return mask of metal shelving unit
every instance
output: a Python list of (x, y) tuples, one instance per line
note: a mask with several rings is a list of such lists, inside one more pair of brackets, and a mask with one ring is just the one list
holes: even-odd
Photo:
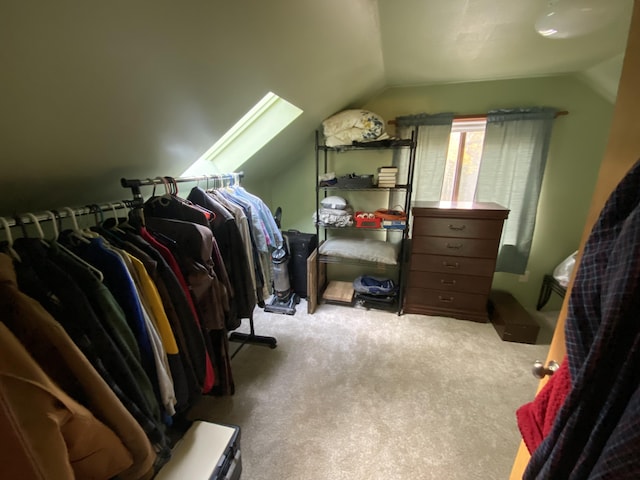
[[(382, 142), (372, 142), (333, 147), (328, 147), (321, 142), (321, 133), (316, 130), (315, 137), (316, 177), (316, 213), (320, 208), (321, 201), (329, 195), (338, 195), (342, 192), (369, 193), (380, 193), (382, 198), (399, 192), (403, 197), (401, 205), (407, 214), (406, 224), (404, 228), (368, 228), (324, 226), (316, 221), (315, 227), (319, 244), (336, 235), (354, 236), (385, 235), (399, 245), (398, 265), (392, 265), (318, 254), (315, 259), (315, 276), (317, 304), (322, 302), (326, 284), (321, 284), (321, 277), (326, 279), (326, 275), (321, 275), (321, 267), (330, 264), (339, 264), (374, 268), (378, 271), (395, 271), (395, 280), (398, 286), (396, 300), (392, 306), (372, 303), (364, 306), (368, 308), (378, 308), (395, 311), (399, 316), (402, 312), (404, 295), (406, 246), (408, 239), (410, 224), (410, 209), (416, 150), (415, 132), (410, 139), (393, 139)], [(389, 163), (393, 160), (394, 152), (406, 151), (407, 158), (406, 165), (398, 171), (398, 180), (402, 182), (391, 188), (387, 187), (345, 188), (338, 185), (326, 186), (319, 186), (318, 178), (329, 171), (329, 166), (340, 157), (346, 156), (351, 151), (389, 151)]]

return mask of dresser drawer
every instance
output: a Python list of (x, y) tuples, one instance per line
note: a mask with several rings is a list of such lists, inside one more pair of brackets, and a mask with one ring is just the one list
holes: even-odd
[(408, 284), (413, 287), (425, 289), (440, 290), (450, 292), (462, 292), (488, 295), (490, 291), (492, 282), (491, 276), (483, 277), (472, 276), (434, 272), (430, 272), (410, 271), (408, 278)]
[(488, 276), (492, 278), (495, 266), (495, 258), (490, 259), (428, 255), (424, 254), (417, 254), (413, 253), (411, 258), (410, 271), (421, 271), (449, 273), (478, 276)]
[(406, 302), (407, 306), (433, 308), (441, 312), (448, 311), (465, 311), (486, 312), (487, 306), (487, 295), (458, 292), (451, 292), (418, 288), (412, 286), (407, 289), (406, 298)]
[(413, 228), (413, 236), (432, 236), (453, 237), (474, 238), (499, 239), (502, 233), (503, 219), (484, 219), (430, 218), (415, 217)]
[(498, 239), (472, 239), (464, 238), (444, 237), (414, 236), (412, 240), (412, 254), (426, 254), (456, 256), (484, 258), (495, 258), (497, 254), (498, 244)]

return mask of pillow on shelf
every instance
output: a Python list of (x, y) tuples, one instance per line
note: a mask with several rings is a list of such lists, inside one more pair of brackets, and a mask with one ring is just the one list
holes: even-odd
[(329, 196), (323, 199), (322, 198), (321, 203), (322, 207), (331, 209), (342, 210), (346, 209), (347, 203), (344, 198), (337, 196)]
[(396, 265), (399, 251), (398, 247), (384, 241), (371, 239), (357, 239), (333, 238), (325, 241), (319, 248), (319, 254), (373, 262)]

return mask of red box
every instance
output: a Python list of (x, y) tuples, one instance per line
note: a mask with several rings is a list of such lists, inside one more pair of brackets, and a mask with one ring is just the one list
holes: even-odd
[(382, 228), (382, 219), (369, 212), (355, 212), (354, 218), (356, 223), (356, 228)]

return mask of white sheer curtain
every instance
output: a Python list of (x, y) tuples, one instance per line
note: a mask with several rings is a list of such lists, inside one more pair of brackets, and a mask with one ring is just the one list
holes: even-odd
[(550, 142), (551, 132), (556, 110), (551, 108), (533, 108), (493, 111), (488, 114), (482, 157), (475, 194), (475, 201), (494, 202), (510, 209), (509, 217), (504, 225), (498, 257), (496, 271), (520, 274), (525, 273), (530, 251), (536, 217), (539, 196)]
[[(431, 115), (425, 114), (398, 117), (396, 121), (397, 135), (402, 138), (410, 138), (412, 131), (416, 131), (417, 142), (415, 166), (413, 181), (412, 196), (412, 201), (439, 201), (443, 183), (450, 134), (454, 115), (450, 112)], [(406, 165), (402, 163), (409, 160), (405, 155), (398, 157), (397, 163), (400, 172), (406, 171)]]

